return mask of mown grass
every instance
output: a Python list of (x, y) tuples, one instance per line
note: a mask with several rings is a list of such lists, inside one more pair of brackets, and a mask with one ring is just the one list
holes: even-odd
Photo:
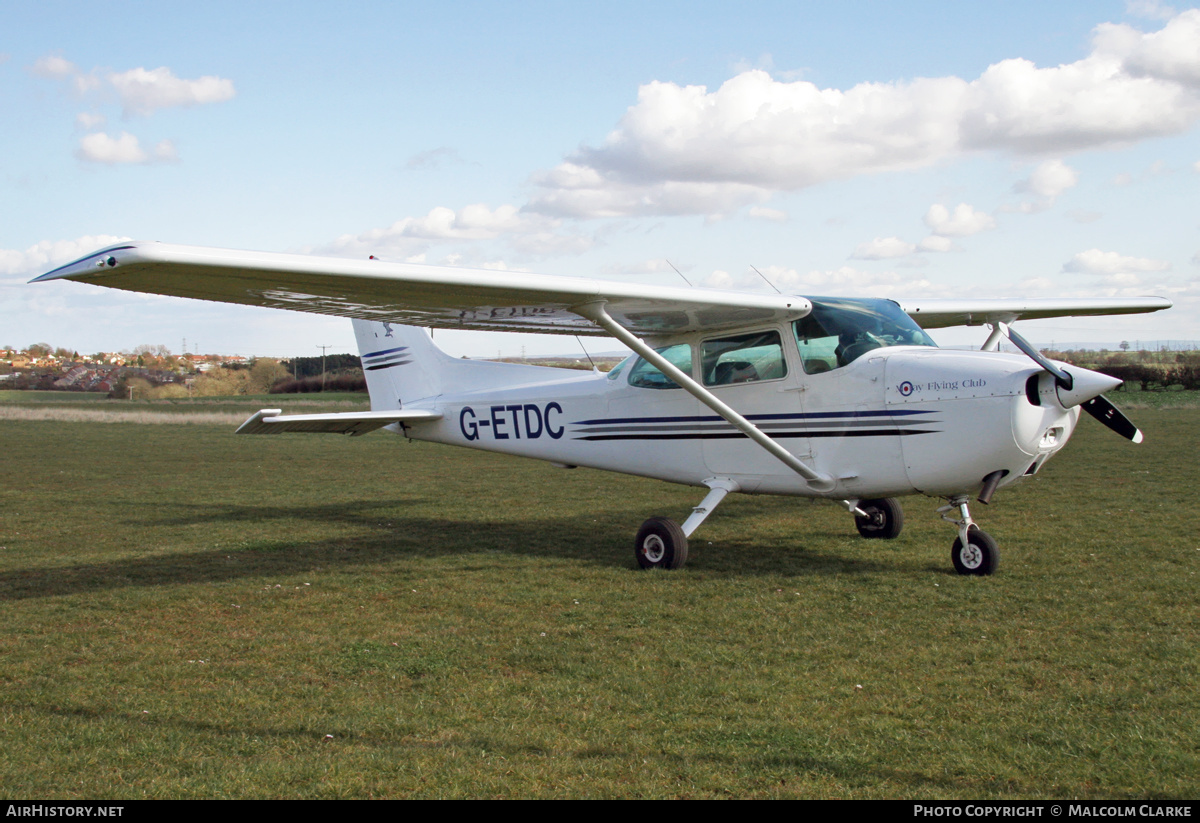
[(64, 422), (135, 423), (145, 424), (180, 423), (207, 423), (236, 426), (254, 412), (266, 408), (279, 408), (290, 414), (367, 410), (370, 406), (367, 394), (350, 392), (297, 395), (276, 394), (144, 400), (111, 399), (98, 393), (0, 390), (0, 420), (44, 420)]
[(1110, 393), (1109, 398), (1120, 407), (1133, 409), (1152, 408), (1188, 408), (1193, 409), (1200, 408), (1200, 391), (1185, 390), (1176, 385), (1162, 390), (1151, 391), (1131, 390), (1121, 390)]
[(289, 408), (295, 405), (329, 407), (369, 407), (369, 397), (363, 392), (332, 392), (309, 394), (267, 394), (220, 397), (199, 397), (131, 400), (110, 398), (105, 393), (26, 390), (0, 390), (0, 404), (39, 405), (45, 404), (60, 405), (99, 404), (103, 406), (141, 408), (155, 408), (188, 407), (205, 408), (215, 406), (251, 406), (255, 408), (281, 404)]
[(792, 499), (731, 497), (693, 538), (689, 567), (675, 573), (634, 572), (630, 543), (640, 521), (654, 513), (683, 518), (700, 496), (688, 488), (405, 441), (395, 436), (234, 438), (228, 427), (5, 421), (0, 476), (0, 730), (0, 781), (9, 797), (627, 797), (1195, 798), (1200, 778), (1196, 573), (1200, 560), (1196, 507), (1197, 410), (1139, 411), (1147, 442), (1135, 447), (1085, 419), (1073, 443), (1035, 478), (974, 512), (1001, 544), (1001, 573), (988, 579), (958, 578), (949, 567), (951, 528), (934, 517), (935, 500), (906, 499), (907, 530), (897, 541), (862, 541), (843, 510)]
[(70, 392), (42, 390), (20, 390), (2, 389), (0, 393), (0, 404), (25, 404), (49, 402), (54, 403), (78, 403), (97, 402), (107, 400), (107, 394), (95, 392)]

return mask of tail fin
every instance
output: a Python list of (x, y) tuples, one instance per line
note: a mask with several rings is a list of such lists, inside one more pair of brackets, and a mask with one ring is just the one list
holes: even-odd
[(354, 329), (373, 410), (393, 410), (423, 399), (435, 397), (442, 393), (445, 372), (456, 360), (438, 349), (425, 329), (395, 324), (353, 319)]
[(540, 383), (592, 378), (591, 374), (572, 369), (552, 368), (532, 365), (477, 361), (455, 358), (442, 351), (423, 328), (383, 322), (354, 319), (353, 323), (373, 411), (393, 411), (443, 395)]

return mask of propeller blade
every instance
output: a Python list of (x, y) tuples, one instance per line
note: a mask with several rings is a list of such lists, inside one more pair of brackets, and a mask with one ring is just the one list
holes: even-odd
[(1071, 373), (1065, 371), (1044, 356), (1023, 337), (1005, 323), (997, 323), (998, 327), (1011, 341), (1018, 348), (1040, 367), (1053, 376), (1056, 382), (1059, 401), (1065, 409), (1078, 404), (1089, 414), (1111, 430), (1135, 443), (1141, 443), (1144, 438), (1139, 429), (1100, 392), (1120, 384), (1115, 378), (1085, 369), (1075, 369), (1081, 378), (1078, 382)]
[(1089, 414), (1111, 430), (1135, 443), (1143, 442), (1143, 436), (1139, 429), (1118, 409), (1108, 400), (1102, 394), (1081, 404), (1082, 408)]
[(1073, 387), (1074, 382), (1072, 376), (1061, 369), (1045, 357), (1022, 336), (1006, 324), (1000, 324), (1002, 330), (1016, 347), (1029, 357), (1039, 366), (1052, 375), (1060, 388), (1070, 391)]

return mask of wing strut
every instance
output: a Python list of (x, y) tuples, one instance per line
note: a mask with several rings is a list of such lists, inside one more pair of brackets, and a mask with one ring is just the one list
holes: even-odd
[(818, 472), (800, 460), (704, 387), (668, 361), (639, 338), (620, 325), (609, 316), (603, 303), (588, 303), (572, 307), (571, 311), (595, 323), (634, 351), (744, 434), (805, 479), (814, 491), (831, 491), (836, 485), (830, 476)]

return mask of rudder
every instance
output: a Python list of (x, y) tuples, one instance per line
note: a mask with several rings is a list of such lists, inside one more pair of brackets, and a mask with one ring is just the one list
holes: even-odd
[(442, 393), (442, 374), (454, 359), (440, 350), (423, 328), (373, 321), (354, 319), (353, 323), (363, 370), (370, 396), (372, 409), (376, 411), (398, 409), (417, 401), (434, 397)]

